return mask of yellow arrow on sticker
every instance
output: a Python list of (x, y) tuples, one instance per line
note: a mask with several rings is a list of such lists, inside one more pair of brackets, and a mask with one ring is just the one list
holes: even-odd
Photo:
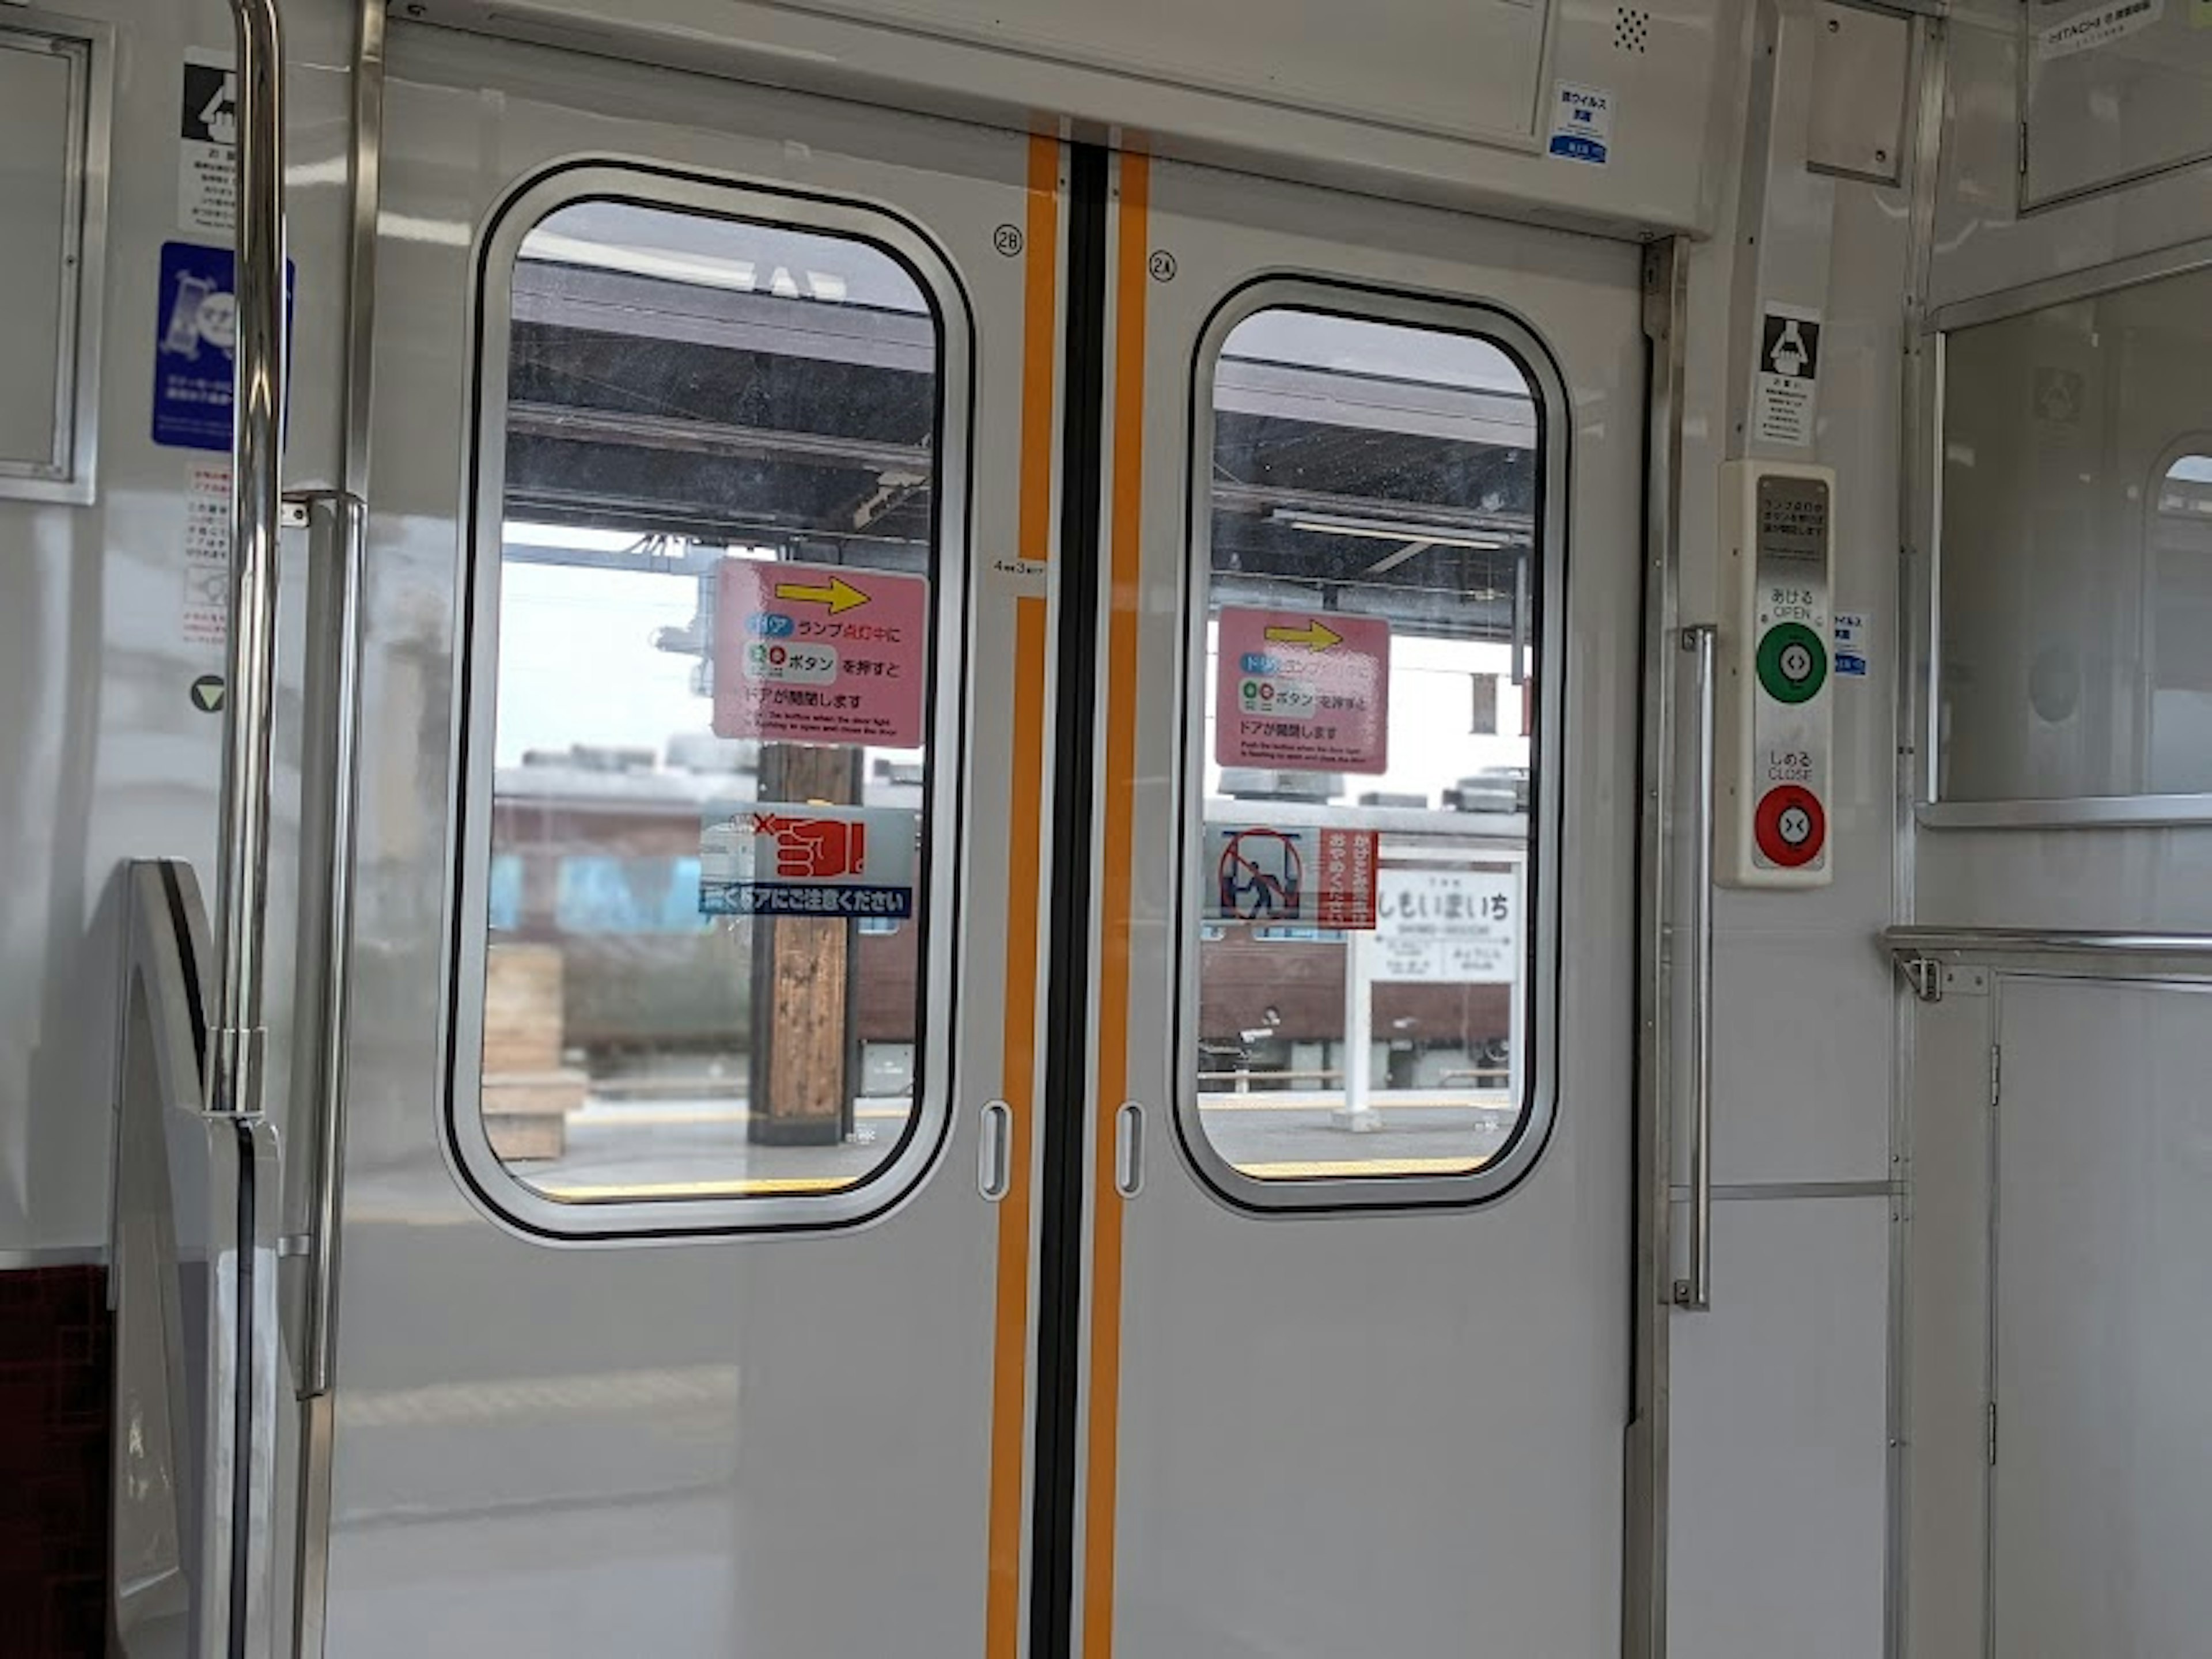
[(1265, 637), (1271, 642), (1304, 645), (1315, 651), (1324, 651), (1341, 642), (1342, 636), (1316, 618), (1299, 627), (1268, 626), (1265, 630)]
[(813, 603), (825, 605), (832, 615), (869, 603), (869, 595), (839, 578), (833, 578), (828, 586), (814, 586), (795, 583), (778, 583), (774, 590), (776, 599), (799, 603)]

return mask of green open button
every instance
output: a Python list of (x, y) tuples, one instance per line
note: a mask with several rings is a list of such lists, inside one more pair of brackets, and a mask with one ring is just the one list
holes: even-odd
[(1757, 652), (1757, 676), (1761, 685), (1775, 700), (1790, 704), (1803, 703), (1817, 694), (1826, 678), (1828, 664), (1826, 649), (1816, 633), (1803, 623), (1790, 622), (1772, 628), (1763, 636)]

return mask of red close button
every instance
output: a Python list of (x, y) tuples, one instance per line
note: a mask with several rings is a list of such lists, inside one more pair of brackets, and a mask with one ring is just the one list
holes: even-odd
[(1817, 796), (1809, 789), (1795, 784), (1778, 787), (1761, 798), (1754, 816), (1754, 836), (1759, 850), (1771, 863), (1784, 868), (1799, 868), (1819, 856), (1825, 843), (1825, 811)]

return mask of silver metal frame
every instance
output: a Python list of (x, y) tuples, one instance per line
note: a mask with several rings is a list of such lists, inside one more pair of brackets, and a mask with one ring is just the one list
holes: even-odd
[(1673, 1283), (1673, 1304), (1687, 1311), (1707, 1311), (1711, 1308), (1713, 1168), (1713, 999), (1715, 880), (1714, 847), (1718, 785), (1717, 743), (1717, 626), (1705, 623), (1682, 629), (1680, 647), (1696, 655), (1698, 687), (1695, 809), (1691, 884), (1692, 922), (1689, 1015), (1691, 1103), (1689, 1273)]
[(908, 1200), (939, 1160), (951, 1120), (953, 1021), (959, 990), (956, 926), (963, 781), (961, 728), (969, 575), (973, 327), (967, 299), (948, 259), (925, 234), (887, 207), (793, 193), (773, 185), (702, 175), (694, 171), (589, 158), (533, 172), (503, 195), (477, 231), (471, 262), (478, 286), (480, 335), (471, 341), (479, 390), (463, 522), (470, 545), (457, 570), (461, 615), (473, 619), (459, 645), (477, 686), (496, 683), (509, 315), (505, 295), (523, 239), (548, 215), (576, 201), (614, 199), (712, 217), (784, 225), (868, 241), (902, 258), (930, 295), (941, 333), (939, 550), (934, 572), (933, 708), (928, 902), (939, 923), (932, 928), (923, 982), (923, 1062), (911, 1127), (900, 1150), (854, 1187), (823, 1194), (563, 1201), (538, 1191), (510, 1172), (492, 1151), (479, 1110), (495, 710), (488, 694), (454, 707), (455, 817), (462, 842), (448, 849), (459, 878), (448, 888), (447, 935), (453, 942), (441, 1001), (441, 1046), (452, 1058), (442, 1138), (458, 1182), (490, 1221), (542, 1243), (572, 1246), (687, 1242), (706, 1235), (770, 1235), (861, 1225), (884, 1218)]
[(1631, 1419), (1626, 1441), (1623, 1659), (1662, 1659), (1668, 1646), (1667, 1571), (1671, 1442), (1670, 1392), (1674, 1112), (1674, 1000), (1671, 941), (1674, 911), (1674, 779), (1679, 596), (1683, 404), (1691, 246), (1685, 238), (1647, 249), (1644, 266), (1644, 321), (1650, 365), (1647, 400), (1639, 876), (1635, 1265)]
[(353, 131), (349, 158), (349, 242), (346, 289), (347, 339), (343, 362), (343, 439), (340, 492), (331, 503), (348, 520), (337, 615), (327, 619), (342, 648), (352, 653), (350, 688), (340, 674), (322, 720), (335, 737), (323, 804), (332, 817), (327, 839), (330, 884), (323, 912), (329, 936), (325, 994), (319, 1005), (320, 1099), (301, 1337), (305, 1364), (295, 1381), (300, 1400), (295, 1439), (295, 1521), (290, 1617), (293, 1659), (319, 1659), (325, 1650), (336, 1411), (338, 1269), (342, 1248), (349, 1047), (352, 894), (356, 850), (351, 815), (358, 797), (359, 672), (362, 639), (367, 497), (370, 477), (375, 278), (385, 91), (386, 0), (358, 0), (352, 76)]
[(2133, 256), (1954, 301), (1932, 311), (1927, 325), (1940, 334), (2010, 318), (2163, 278), (2212, 266), (2212, 237), (2200, 237)]
[(53, 451), (45, 465), (0, 460), (0, 498), (86, 506), (96, 500), (109, 187), (111, 176), (115, 37), (113, 27), (27, 6), (0, 13), (0, 34), (45, 40), (54, 53), (72, 59), (65, 156), (69, 191), (65, 209), (74, 228), (74, 240), (64, 247), (62, 312), (57, 330)]
[[(1914, 26), (1909, 163), (1904, 177), (1909, 228), (1901, 328), (1897, 574), (1893, 703), (1896, 757), (1893, 767), (1893, 917), (1909, 922), (1917, 902), (1913, 812), (1923, 757), (1931, 755), (1916, 724), (1921, 686), (1916, 653), (1925, 647), (1919, 591), (1929, 562), (1917, 556), (1931, 519), (1923, 509), (1940, 484), (1939, 455), (1927, 435), (1938, 428), (1936, 361), (1924, 321), (1933, 265), (1949, 58), (1948, 22), (1940, 15), (1921, 18)], [(1899, 1190), (1891, 1198), (1887, 1401), (1885, 1651), (1887, 1659), (1904, 1659), (1911, 1650), (1912, 1230), (1911, 1194), (1917, 1013), (1910, 997), (1899, 993), (1893, 997), (1889, 1170)]]
[[(1548, 1139), (1558, 1103), (1563, 745), (1559, 713), (1564, 702), (1571, 406), (1556, 365), (1540, 336), (1511, 312), (1482, 300), (1379, 289), (1323, 276), (1289, 273), (1260, 277), (1231, 293), (1214, 312), (1198, 343), (1192, 386), (1188, 547), (1185, 550), (1182, 832), (1176, 851), (1180, 904), (1174, 1101), (1176, 1136), (1207, 1190), (1237, 1209), (1272, 1215), (1408, 1210), (1479, 1204), (1507, 1192), (1531, 1170)], [(1543, 422), (1540, 428), (1542, 572), (1537, 606), (1545, 635), (1538, 656), (1541, 718), (1533, 775), (1550, 786), (1534, 790), (1535, 823), (1526, 848), (1532, 889), (1525, 1030), (1514, 1038), (1529, 1042), (1526, 1097), (1514, 1137), (1498, 1157), (1464, 1175), (1263, 1180), (1240, 1172), (1213, 1147), (1203, 1127), (1198, 1099), (1196, 951), (1201, 915), (1200, 860), (1194, 856), (1204, 804), (1205, 699), (1190, 688), (1202, 685), (1210, 573), (1214, 374), (1228, 336), (1249, 316), (1269, 309), (1297, 309), (1479, 337), (1505, 349), (1523, 369)]]
[(1923, 621), (1923, 653), (1911, 663), (1922, 702), (1912, 739), (1921, 750), (1913, 781), (1913, 815), (1918, 825), (1938, 830), (2075, 829), (2179, 826), (2212, 823), (2212, 793), (2154, 794), (1949, 801), (1942, 796), (1941, 708), (1942, 570), (1942, 480), (1948, 334), (2212, 267), (2212, 238), (2204, 238), (2083, 270), (2071, 272), (1942, 307), (1929, 315), (1916, 343), (1926, 360), (1920, 393), (1929, 410), (1923, 428), (1912, 439), (1907, 464), (1928, 470), (1922, 494), (1927, 557), (1923, 574), (1913, 586), (1909, 617)]

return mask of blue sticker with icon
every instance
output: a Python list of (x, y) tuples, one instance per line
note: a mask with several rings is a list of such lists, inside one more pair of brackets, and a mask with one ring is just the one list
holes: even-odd
[[(234, 254), (231, 249), (179, 242), (164, 244), (161, 258), (152, 411), (152, 441), (161, 446), (227, 453), (232, 450), (237, 322)], [(287, 333), (289, 337), (295, 270), (287, 261)]]

